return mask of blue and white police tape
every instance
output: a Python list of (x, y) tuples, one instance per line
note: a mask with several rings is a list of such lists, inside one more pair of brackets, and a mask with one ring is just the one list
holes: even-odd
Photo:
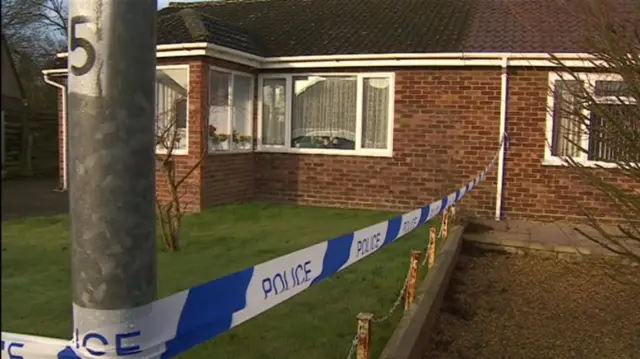
[(146, 306), (125, 310), (91, 310), (74, 306), (74, 335), (70, 342), (55, 339), (35, 337), (2, 332), (2, 358), (18, 359), (53, 358), (116, 358), (120, 357), (139, 358), (170, 358), (220, 334), (258, 315), (298, 294), (313, 285), (372, 254), (425, 223), (459, 200), (483, 180), (494, 164), (503, 146), (507, 147), (508, 137), (504, 134), (497, 152), (486, 168), (473, 180), (449, 195), (426, 206), (388, 220), (317, 244), (211, 281), (156, 301)]

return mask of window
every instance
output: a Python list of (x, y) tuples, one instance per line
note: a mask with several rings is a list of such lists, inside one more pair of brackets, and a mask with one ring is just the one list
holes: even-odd
[(283, 152), (391, 156), (393, 101), (393, 74), (296, 74), (294, 75), (265, 75), (260, 79), (259, 136), (258, 146), (260, 150)]
[(264, 79), (262, 89), (262, 130), (261, 132), (262, 144), (270, 146), (285, 146), (285, 120), (286, 84), (286, 80), (282, 79)]
[[(598, 164), (610, 167), (621, 161), (636, 162), (639, 154), (629, 153), (626, 141), (640, 141), (640, 125), (638, 109), (635, 99), (631, 96), (622, 79), (613, 75), (586, 73), (575, 76), (566, 74), (551, 74), (550, 79), (551, 92), (549, 96), (550, 111), (548, 116), (547, 133), (548, 145), (545, 152), (545, 163), (559, 165), (564, 164), (562, 157), (570, 157), (579, 162), (587, 164)], [(604, 121), (615, 117), (621, 121)], [(623, 134), (632, 136), (627, 139)], [(629, 130), (635, 128), (635, 132)]]
[(252, 150), (253, 84), (253, 76), (220, 69), (212, 69), (210, 73), (208, 130), (208, 147), (210, 152), (247, 151)]
[(155, 98), (156, 106), (155, 110), (156, 122), (156, 150), (159, 152), (186, 153), (188, 140), (187, 136), (188, 116), (188, 83), (189, 71), (187, 66), (175, 66), (173, 67), (158, 67), (156, 71), (156, 85)]

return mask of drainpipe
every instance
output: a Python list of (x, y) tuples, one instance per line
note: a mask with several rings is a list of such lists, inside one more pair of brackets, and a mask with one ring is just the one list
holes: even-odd
[[(502, 57), (501, 90), (500, 116), (499, 131), (499, 138), (502, 142), (506, 129), (507, 102), (508, 80), (508, 56)], [(496, 197), (495, 220), (500, 222), (501, 218), (502, 200), (502, 195), (504, 175), (504, 160), (506, 143), (502, 143), (504, 145), (500, 148), (498, 162), (498, 169), (496, 191)]]
[(66, 97), (67, 95), (66, 86), (60, 83), (55, 82), (49, 78), (49, 74), (44, 74), (44, 82), (57, 88), (62, 91), (62, 136), (63, 140), (62, 147), (62, 165), (63, 169), (62, 178), (62, 186), (61, 190), (68, 190), (67, 165), (67, 115), (66, 117), (67, 109)]

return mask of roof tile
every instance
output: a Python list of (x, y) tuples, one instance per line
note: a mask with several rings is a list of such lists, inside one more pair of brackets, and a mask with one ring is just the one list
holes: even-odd
[(455, 51), (459, 48), (468, 24), (471, 0), (266, 0), (224, 1), (174, 4), (160, 11), (159, 18), (178, 12), (185, 8), (190, 8), (246, 30), (251, 39), (262, 42), (262, 56), (291, 56), (372, 53), (413, 52), (446, 52)]
[[(476, 52), (586, 52), (584, 42), (598, 33), (585, 16), (585, 0), (218, 0), (208, 2), (186, 3), (173, 3), (158, 12), (158, 44), (206, 42), (265, 57), (347, 54)], [(640, 22), (640, 0), (604, 0), (610, 14), (626, 21), (637, 29)]]

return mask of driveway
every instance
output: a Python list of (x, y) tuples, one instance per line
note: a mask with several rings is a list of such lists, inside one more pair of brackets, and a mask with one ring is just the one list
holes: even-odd
[(2, 220), (41, 216), (45, 216), (68, 213), (68, 192), (63, 192), (55, 191), (59, 186), (59, 182), (57, 178), (52, 179), (17, 179), (2, 181)]

